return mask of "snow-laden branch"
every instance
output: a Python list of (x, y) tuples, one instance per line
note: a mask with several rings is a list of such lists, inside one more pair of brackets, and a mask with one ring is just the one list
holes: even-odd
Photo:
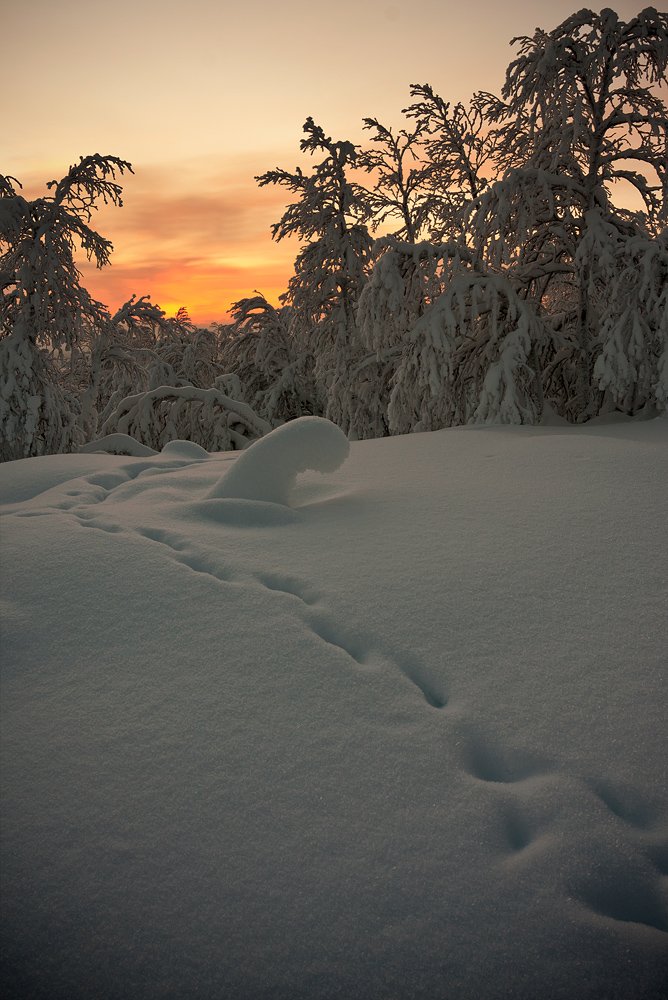
[(272, 427), (257, 415), (247, 404), (232, 399), (217, 389), (199, 389), (193, 386), (161, 386), (154, 389), (125, 397), (107, 417), (101, 428), (101, 435), (116, 433), (126, 434), (159, 451), (169, 440), (182, 439), (193, 441), (210, 451), (224, 451), (233, 448), (243, 448), (251, 441), (269, 432)]

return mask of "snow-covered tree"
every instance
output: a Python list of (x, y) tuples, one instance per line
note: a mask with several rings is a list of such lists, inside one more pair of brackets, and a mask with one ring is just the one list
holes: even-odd
[(366, 190), (364, 197), (371, 229), (375, 231), (382, 225), (398, 226), (392, 233), (397, 239), (415, 243), (429, 223), (432, 201), (428, 187), (430, 168), (425, 162), (424, 138), (427, 132), (427, 126), (419, 121), (412, 130), (402, 129), (395, 133), (392, 129), (382, 124), (376, 118), (364, 118), (364, 128), (370, 131), (373, 146), (360, 152), (357, 159), (357, 166), (372, 174), (372, 178), (375, 182), (372, 190)]
[(83, 439), (79, 424), (80, 406), (76, 396), (61, 387), (57, 369), (51, 357), (27, 338), (10, 334), (0, 339), (0, 461), (9, 461), (27, 457), (73, 450)]
[(361, 295), (358, 311), (358, 323), (364, 347), (379, 353), (379, 358), (385, 351), (399, 348), (427, 307), (445, 291), (453, 273), (462, 261), (469, 263), (474, 259), (467, 248), (456, 242), (437, 244), (426, 241), (413, 243), (390, 236), (381, 238), (375, 242), (373, 249), (375, 264)]
[(175, 317), (167, 320), (160, 330), (154, 349), (154, 360), (149, 370), (149, 386), (154, 387), (162, 384), (179, 385), (191, 385), (201, 388), (211, 387), (226, 370), (219, 355), (219, 342), (214, 330), (195, 326), (181, 309)]
[(431, 236), (437, 243), (463, 239), (466, 208), (481, 194), (487, 183), (487, 174), (494, 169), (491, 163), (493, 147), (481, 106), (474, 100), (467, 106), (460, 102), (453, 105), (437, 94), (429, 84), (412, 84), (410, 92), (415, 101), (403, 113), (415, 120), (417, 132), (424, 137), (424, 151), (426, 162), (421, 179), (429, 192), (423, 206), (425, 217), (431, 219)]
[(361, 358), (356, 319), (357, 302), (365, 281), (365, 269), (373, 242), (363, 221), (366, 216), (363, 190), (349, 179), (348, 170), (356, 164), (357, 154), (354, 144), (346, 141), (334, 141), (309, 117), (304, 126), (305, 137), (300, 144), (301, 151), (324, 156), (309, 175), (297, 167), (293, 173), (278, 169), (268, 172), (256, 178), (260, 186), (279, 184), (298, 197), (288, 206), (280, 221), (273, 226), (273, 237), (278, 240), (291, 235), (297, 236), (303, 244), (295, 262), (295, 270), (282, 301), (292, 309), (291, 324), (297, 331), (316, 338), (314, 374), (320, 391), (326, 399), (325, 415), (348, 431), (351, 425), (351, 412), (347, 377), (352, 365)]
[(218, 387), (202, 389), (190, 385), (186, 386), (162, 386), (126, 397), (107, 416), (99, 431), (100, 436), (124, 434), (155, 450), (161, 450), (168, 441), (180, 439), (191, 441), (210, 451), (222, 451), (240, 449), (271, 430), (271, 425), (259, 417), (247, 404), (230, 398)]
[[(610, 265), (616, 279), (608, 290), (609, 295), (601, 305), (599, 338), (600, 350), (594, 368), (594, 378), (599, 389), (607, 394), (616, 407), (633, 414), (647, 405), (658, 405), (661, 410), (668, 409), (668, 257), (668, 230), (658, 238), (653, 240), (641, 235), (617, 240), (615, 258)], [(595, 260), (598, 248), (588, 239), (581, 249)], [(603, 248), (606, 253), (616, 234), (604, 241)]]
[(94, 323), (106, 317), (106, 307), (93, 299), (81, 284), (74, 257), (77, 244), (100, 268), (109, 263), (112, 243), (92, 229), (90, 223), (98, 202), (120, 205), (122, 189), (116, 178), (132, 167), (118, 157), (95, 154), (81, 159), (60, 181), (50, 181), (46, 186), (53, 193), (29, 202), (16, 193), (10, 194), (0, 216), (4, 223), (0, 235), (2, 249), (3, 297), (0, 314), (3, 334), (9, 331), (49, 349), (71, 349), (79, 340), (83, 316)]
[[(570, 303), (570, 318), (545, 355), (545, 365), (568, 363), (576, 375), (574, 392), (561, 403), (565, 415), (581, 421), (597, 413), (605, 395), (597, 387), (611, 384), (602, 371), (611, 372), (609, 361), (596, 361), (612, 329), (620, 330), (621, 315), (612, 316), (613, 302), (622, 305), (629, 272), (625, 262), (637, 252), (636, 239), (649, 240), (666, 218), (668, 114), (656, 85), (664, 79), (668, 62), (668, 15), (649, 7), (626, 23), (612, 10), (577, 12), (549, 33), (538, 29), (533, 36), (516, 39), (520, 54), (509, 67), (501, 99), (482, 94), (478, 103), (494, 126), (496, 156), (506, 173), (478, 199), (470, 216), (470, 229), (480, 255), (495, 265), (512, 269), (512, 276), (536, 304), (554, 301), (553, 282)], [(632, 186), (644, 203), (645, 219), (614, 207), (614, 198), (620, 182)], [(651, 352), (661, 351), (661, 331), (653, 326), (644, 339)], [(578, 300), (575, 310), (565, 275), (569, 275)], [(643, 379), (642, 367), (626, 369)], [(649, 309), (647, 322), (653, 325), (656, 312)]]
[(225, 359), (226, 369), (238, 377), (243, 388), (244, 397), (254, 410), (273, 425), (304, 415), (320, 413), (323, 408), (313, 376), (314, 364), (314, 338), (299, 335), (300, 331), (291, 324), (291, 309), (287, 305), (277, 309), (259, 292), (233, 304), (231, 311), (233, 319), (226, 342)]
[(210, 450), (239, 447), (271, 426), (257, 416), (238, 396), (230, 396), (216, 330), (196, 328), (183, 308), (171, 319), (146, 296), (138, 299), (134, 296), (117, 311), (93, 343), (91, 353), (91, 384), (85, 398), (92, 397), (95, 420), (90, 422), (87, 435), (90, 439), (97, 434), (130, 434), (146, 446), (158, 449), (175, 437), (191, 440)]
[(114, 156), (93, 155), (80, 159), (62, 180), (47, 183), (50, 194), (29, 202), (19, 194), (11, 178), (0, 179), (0, 267), (2, 298), (0, 305), (0, 435), (3, 456), (15, 458), (71, 449), (79, 438), (78, 401), (58, 384), (58, 370), (53, 361), (53, 353), (75, 354), (85, 327), (95, 327), (108, 321), (107, 308), (92, 298), (82, 285), (74, 257), (77, 244), (101, 267), (108, 263), (113, 245), (89, 226), (98, 202), (121, 205), (121, 186), (116, 179), (132, 165)]
[(626, 23), (610, 8), (597, 14), (587, 9), (580, 10), (548, 33), (538, 28), (533, 36), (515, 38), (520, 53), (508, 68), (501, 101), (486, 94), (485, 113), (500, 125), (496, 134), (496, 153), (508, 168), (530, 164), (552, 173), (567, 173), (583, 187), (581, 212), (608, 205), (608, 195), (601, 190), (618, 181), (628, 182), (639, 194), (649, 215), (664, 212), (668, 189), (667, 122), (666, 107), (654, 85), (664, 82), (668, 65), (668, 14), (648, 7)]
[[(134, 294), (105, 322), (92, 329), (88, 339), (89, 383), (83, 395), (83, 427), (87, 440), (96, 437), (98, 424), (103, 424), (107, 416), (125, 396), (150, 388), (150, 373), (159, 363), (155, 350), (160, 331), (169, 329), (169, 322), (161, 308), (152, 303), (148, 295), (137, 298)], [(168, 380), (166, 376), (158, 384)]]
[(516, 294), (504, 276), (474, 269), (459, 255), (453, 259), (448, 286), (418, 320), (406, 339), (394, 377), (388, 409), (388, 421), (392, 433), (431, 430), (462, 423), (535, 423), (539, 421), (543, 404), (541, 381), (534, 360), (535, 347), (544, 337), (543, 325), (532, 306)]

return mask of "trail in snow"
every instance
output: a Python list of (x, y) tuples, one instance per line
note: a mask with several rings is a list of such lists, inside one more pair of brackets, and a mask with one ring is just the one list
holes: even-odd
[[(162, 547), (172, 561), (223, 585), (245, 588), (259, 587), (289, 602), (290, 613), (298, 616), (307, 630), (366, 672), (382, 670), (400, 674), (418, 688), (429, 708), (444, 709), (448, 703), (442, 678), (434, 679), (426, 664), (406, 652), (388, 651), (370, 631), (354, 632), (327, 609), (326, 598), (305, 581), (263, 570), (250, 576), (232, 568), (210, 552), (198, 551), (187, 533), (178, 534), (159, 528), (138, 527), (135, 534)], [(598, 872), (577, 878), (567, 887), (586, 906), (607, 919), (642, 924), (660, 931), (668, 931), (668, 922), (658, 881), (667, 874), (668, 845), (653, 833), (650, 817), (640, 801), (600, 782), (592, 781), (592, 809), (599, 802), (624, 824), (625, 844), (622, 850), (601, 846)], [(466, 731), (461, 768), (499, 800), (499, 820), (510, 854), (507, 864), (530, 863), (542, 849), (552, 849), (549, 820), (536, 820), (546, 797), (557, 809), (560, 797), (565, 805), (573, 796), (571, 781), (553, 770), (549, 762), (479, 734), (473, 718), (467, 721), (458, 715), (458, 731)], [(298, 471), (289, 460), (287, 473), (276, 486), (273, 478), (281, 460), (291, 455), (292, 441), (276, 433), (260, 448), (236, 476), (233, 463), (206, 503), (224, 505), (226, 500), (249, 502), (239, 507), (239, 525), (272, 524), (271, 505), (288, 501)], [(72, 492), (84, 509), (67, 508), (83, 526), (117, 534), (125, 530), (121, 524), (100, 520), (96, 508), (122, 486), (151, 470), (151, 466), (143, 465), (111, 474), (86, 477), (85, 484), (103, 491), (93, 497), (85, 490)], [(314, 457), (326, 450), (330, 439), (322, 434), (326, 422), (307, 417), (299, 429), (301, 441), (306, 430), (312, 436)], [(177, 441), (164, 450), (186, 459), (202, 460), (202, 454), (192, 454)], [(274, 445), (276, 460), (266, 461)], [(580, 783), (579, 796), (589, 791)], [(338, 434), (332, 437), (338, 448)]]

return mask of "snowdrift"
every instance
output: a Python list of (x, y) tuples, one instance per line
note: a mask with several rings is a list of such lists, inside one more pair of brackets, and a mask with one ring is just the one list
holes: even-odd
[(208, 454), (178, 442), (155, 455), (82, 454), (23, 460), (2, 466), (2, 977), (5, 997), (37, 1000), (164, 998), (482, 1000), (657, 1000), (664, 995), (668, 930), (668, 802), (666, 722), (668, 421), (586, 428), (466, 428), (351, 444), (317, 421), (280, 430), (242, 453)]

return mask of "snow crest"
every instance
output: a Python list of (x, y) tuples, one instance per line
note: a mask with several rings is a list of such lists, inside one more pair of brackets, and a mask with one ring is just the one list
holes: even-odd
[(334, 423), (320, 417), (308, 416), (288, 422), (252, 444), (246, 449), (217, 483), (211, 493), (210, 497), (244, 499), (275, 503), (289, 506), (291, 494), (298, 474), (310, 469), (323, 473), (333, 472), (344, 462), (349, 452), (349, 443), (344, 433)]

